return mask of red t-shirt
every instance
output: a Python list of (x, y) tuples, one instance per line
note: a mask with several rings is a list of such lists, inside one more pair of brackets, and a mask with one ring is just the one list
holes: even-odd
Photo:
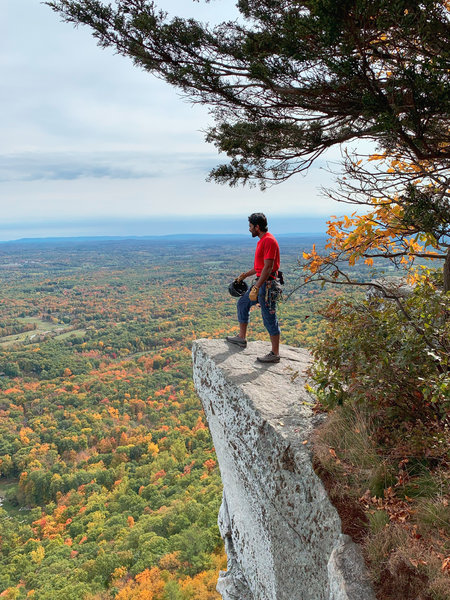
[(257, 244), (255, 252), (254, 267), (257, 276), (259, 277), (264, 267), (264, 259), (274, 259), (274, 262), (272, 272), (278, 271), (280, 264), (280, 256), (279, 245), (272, 233), (266, 232), (260, 239)]

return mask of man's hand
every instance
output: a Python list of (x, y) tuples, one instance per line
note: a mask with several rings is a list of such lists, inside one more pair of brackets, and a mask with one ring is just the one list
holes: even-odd
[(244, 280), (247, 276), (247, 273), (245, 272), (241, 273), (236, 279), (236, 281), (240, 282)]
[(259, 290), (260, 289), (256, 286), (253, 286), (250, 292), (249, 297), (250, 301), (257, 301)]

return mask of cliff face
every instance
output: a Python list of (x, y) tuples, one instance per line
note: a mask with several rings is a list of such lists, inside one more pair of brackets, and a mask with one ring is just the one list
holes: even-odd
[(305, 390), (303, 373), (310, 360), (308, 351), (284, 346), (281, 350), (282, 360), (278, 365), (264, 365), (256, 362), (256, 356), (267, 353), (267, 344), (256, 342), (249, 344), (246, 350), (235, 349), (222, 340), (199, 340), (193, 345), (194, 383), (203, 404), (215, 446), (224, 487), (224, 495), (219, 517), (219, 525), (228, 556), (228, 570), (220, 575), (217, 589), (225, 600), (374, 600), (374, 595), (368, 583), (360, 551), (347, 536), (341, 534), (340, 520), (312, 466), (309, 439), (319, 419), (312, 412), (313, 400)]

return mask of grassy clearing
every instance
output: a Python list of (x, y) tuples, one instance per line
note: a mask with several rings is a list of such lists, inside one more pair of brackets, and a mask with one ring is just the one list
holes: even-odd
[(0, 491), (1, 507), (7, 512), (10, 517), (16, 517), (24, 513), (20, 511), (20, 507), (14, 503), (9, 500), (9, 498), (15, 497), (18, 485), (18, 479), (5, 479), (1, 478), (0, 481)]
[(378, 421), (368, 409), (348, 404), (333, 410), (325, 422), (316, 432), (314, 441), (315, 467), (341, 517), (344, 532), (362, 545), (373, 582), (379, 600), (450, 600), (450, 476), (447, 463), (442, 463), (433, 469), (433, 463), (416, 457), (402, 458), (387, 450), (385, 455), (376, 435)]
[[(44, 321), (41, 317), (25, 317), (23, 318), (19, 318), (18, 321), (23, 321), (21, 322), (35, 324), (36, 328), (33, 332), (40, 332), (50, 330), (54, 330), (62, 325), (57, 323), (52, 323), (48, 321)], [(29, 333), (34, 333), (32, 332), (26, 332)]]
[[(31, 323), (36, 325), (36, 329), (17, 334), (13, 334), (8, 336), (0, 337), (0, 347), (8, 347), (18, 343), (22, 343), (26, 341), (29, 343), (39, 343), (41, 340), (37, 337), (51, 332), (53, 338), (62, 339), (75, 335), (78, 337), (82, 337), (86, 333), (86, 329), (79, 329), (67, 331), (67, 326), (63, 325), (60, 323), (53, 323), (43, 320), (39, 317), (24, 317), (17, 320), (26, 323)], [(54, 334), (59, 328), (62, 332)]]
[(75, 329), (77, 330), (73, 330), (69, 331), (56, 335), (54, 339), (59, 339), (57, 340), (68, 338), (74, 335), (76, 337), (83, 337), (86, 333), (86, 329)]
[(26, 323), (30, 323), (35, 325), (36, 329), (6, 336), (0, 338), (0, 345), (3, 347), (7, 347), (19, 342), (23, 342), (36, 334), (41, 334), (47, 331), (53, 331), (59, 327), (61, 327), (61, 324), (56, 324), (45, 321), (38, 317), (23, 317), (16, 320)]

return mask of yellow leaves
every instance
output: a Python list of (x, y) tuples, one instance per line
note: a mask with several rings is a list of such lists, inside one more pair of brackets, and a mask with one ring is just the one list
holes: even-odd
[(33, 434), (33, 430), (27, 427), (22, 427), (20, 430), (19, 434), (20, 440), (23, 444), (29, 444), (30, 442), (30, 438), (29, 436)]
[(159, 448), (156, 443), (151, 442), (149, 443), (148, 444), (147, 449), (149, 454), (154, 457), (155, 456), (159, 453)]
[[(325, 247), (328, 253), (322, 256), (318, 254), (314, 245), (310, 252), (303, 252), (303, 257), (306, 262), (303, 269), (314, 275), (319, 274), (324, 267), (327, 269), (337, 261), (346, 260), (350, 266), (355, 266), (358, 261), (362, 259), (367, 266), (374, 266), (374, 255), (396, 258), (400, 264), (410, 270), (417, 255), (426, 252), (426, 247), (433, 244), (426, 234), (410, 237), (404, 223), (404, 209), (399, 202), (396, 196), (392, 198), (371, 198), (369, 203), (374, 208), (366, 214), (360, 215), (353, 213), (349, 216), (345, 215), (328, 222), (327, 232), (329, 237)], [(394, 158), (391, 169), (403, 168), (402, 162)], [(382, 158), (382, 155), (373, 155), (377, 158)], [(330, 273), (328, 269), (328, 278)]]
[(421, 279), (422, 278), (419, 272), (417, 271), (411, 271), (408, 275), (407, 282), (411, 285), (417, 284)]
[(127, 573), (127, 568), (123, 566), (122, 567), (118, 567), (112, 572), (111, 577), (112, 581), (115, 581), (123, 578)]
[(345, 223), (345, 227), (347, 228), (351, 227), (354, 223), (354, 220), (350, 218), (345, 215), (344, 214)]
[(204, 571), (192, 577), (188, 576), (182, 581), (180, 583), (180, 588), (187, 598), (190, 598), (198, 600), (211, 600), (219, 597), (215, 589), (217, 582), (217, 573), (214, 571)]
[(39, 545), (36, 549), (31, 552), (31, 557), (32, 561), (36, 564), (40, 564), (45, 556), (45, 548), (41, 545)]
[(118, 409), (115, 408), (110, 406), (110, 407), (107, 408), (107, 412), (109, 413), (111, 417), (115, 418), (119, 418), (119, 413)]
[(164, 590), (165, 584), (160, 575), (160, 570), (156, 567), (146, 569), (135, 576), (134, 580), (127, 581), (125, 585), (120, 590), (116, 596), (115, 595), (116, 600), (155, 600)]
[(20, 590), (19, 588), (24, 586), (19, 584), (15, 587), (11, 587), (7, 588), (2, 592), (0, 593), (0, 597), (4, 600), (17, 600), (20, 596)]
[[(417, 230), (405, 220), (405, 211), (403, 199), (400, 194), (400, 185), (396, 188), (397, 177), (407, 174), (413, 182), (426, 187), (432, 166), (428, 161), (409, 161), (398, 155), (389, 155), (385, 153), (374, 153), (366, 161), (384, 161), (384, 164), (374, 167), (378, 173), (392, 174), (392, 196), (380, 196), (367, 199), (368, 210), (367, 214), (353, 214), (340, 217), (333, 216), (327, 223), (328, 238), (325, 247), (327, 254), (319, 255), (314, 245), (311, 251), (303, 252), (304, 265), (303, 269), (309, 273), (304, 282), (312, 279), (326, 281), (339, 278), (339, 270), (335, 270), (338, 262), (346, 261), (352, 268), (360, 259), (369, 267), (374, 266), (374, 257), (385, 257), (404, 267), (407, 272), (412, 271), (416, 256), (425, 257), (431, 247), (441, 252), (438, 242), (427, 234), (417, 234)], [(360, 160), (352, 163), (355, 169), (360, 165)], [(437, 184), (428, 183), (432, 187)]]
[(375, 39), (370, 42), (372, 45), (379, 44), (380, 42), (384, 42), (387, 40), (387, 36), (386, 34), (382, 34)]
[(304, 260), (310, 261), (305, 265), (304, 264), (304, 269), (308, 270), (313, 274), (317, 272), (322, 264), (324, 259), (320, 256), (318, 254), (316, 250), (315, 243), (310, 253), (303, 253)]
[(412, 254), (413, 253), (418, 253), (424, 251), (424, 246), (411, 239), (412, 240), (405, 240), (405, 243), (408, 247)]

